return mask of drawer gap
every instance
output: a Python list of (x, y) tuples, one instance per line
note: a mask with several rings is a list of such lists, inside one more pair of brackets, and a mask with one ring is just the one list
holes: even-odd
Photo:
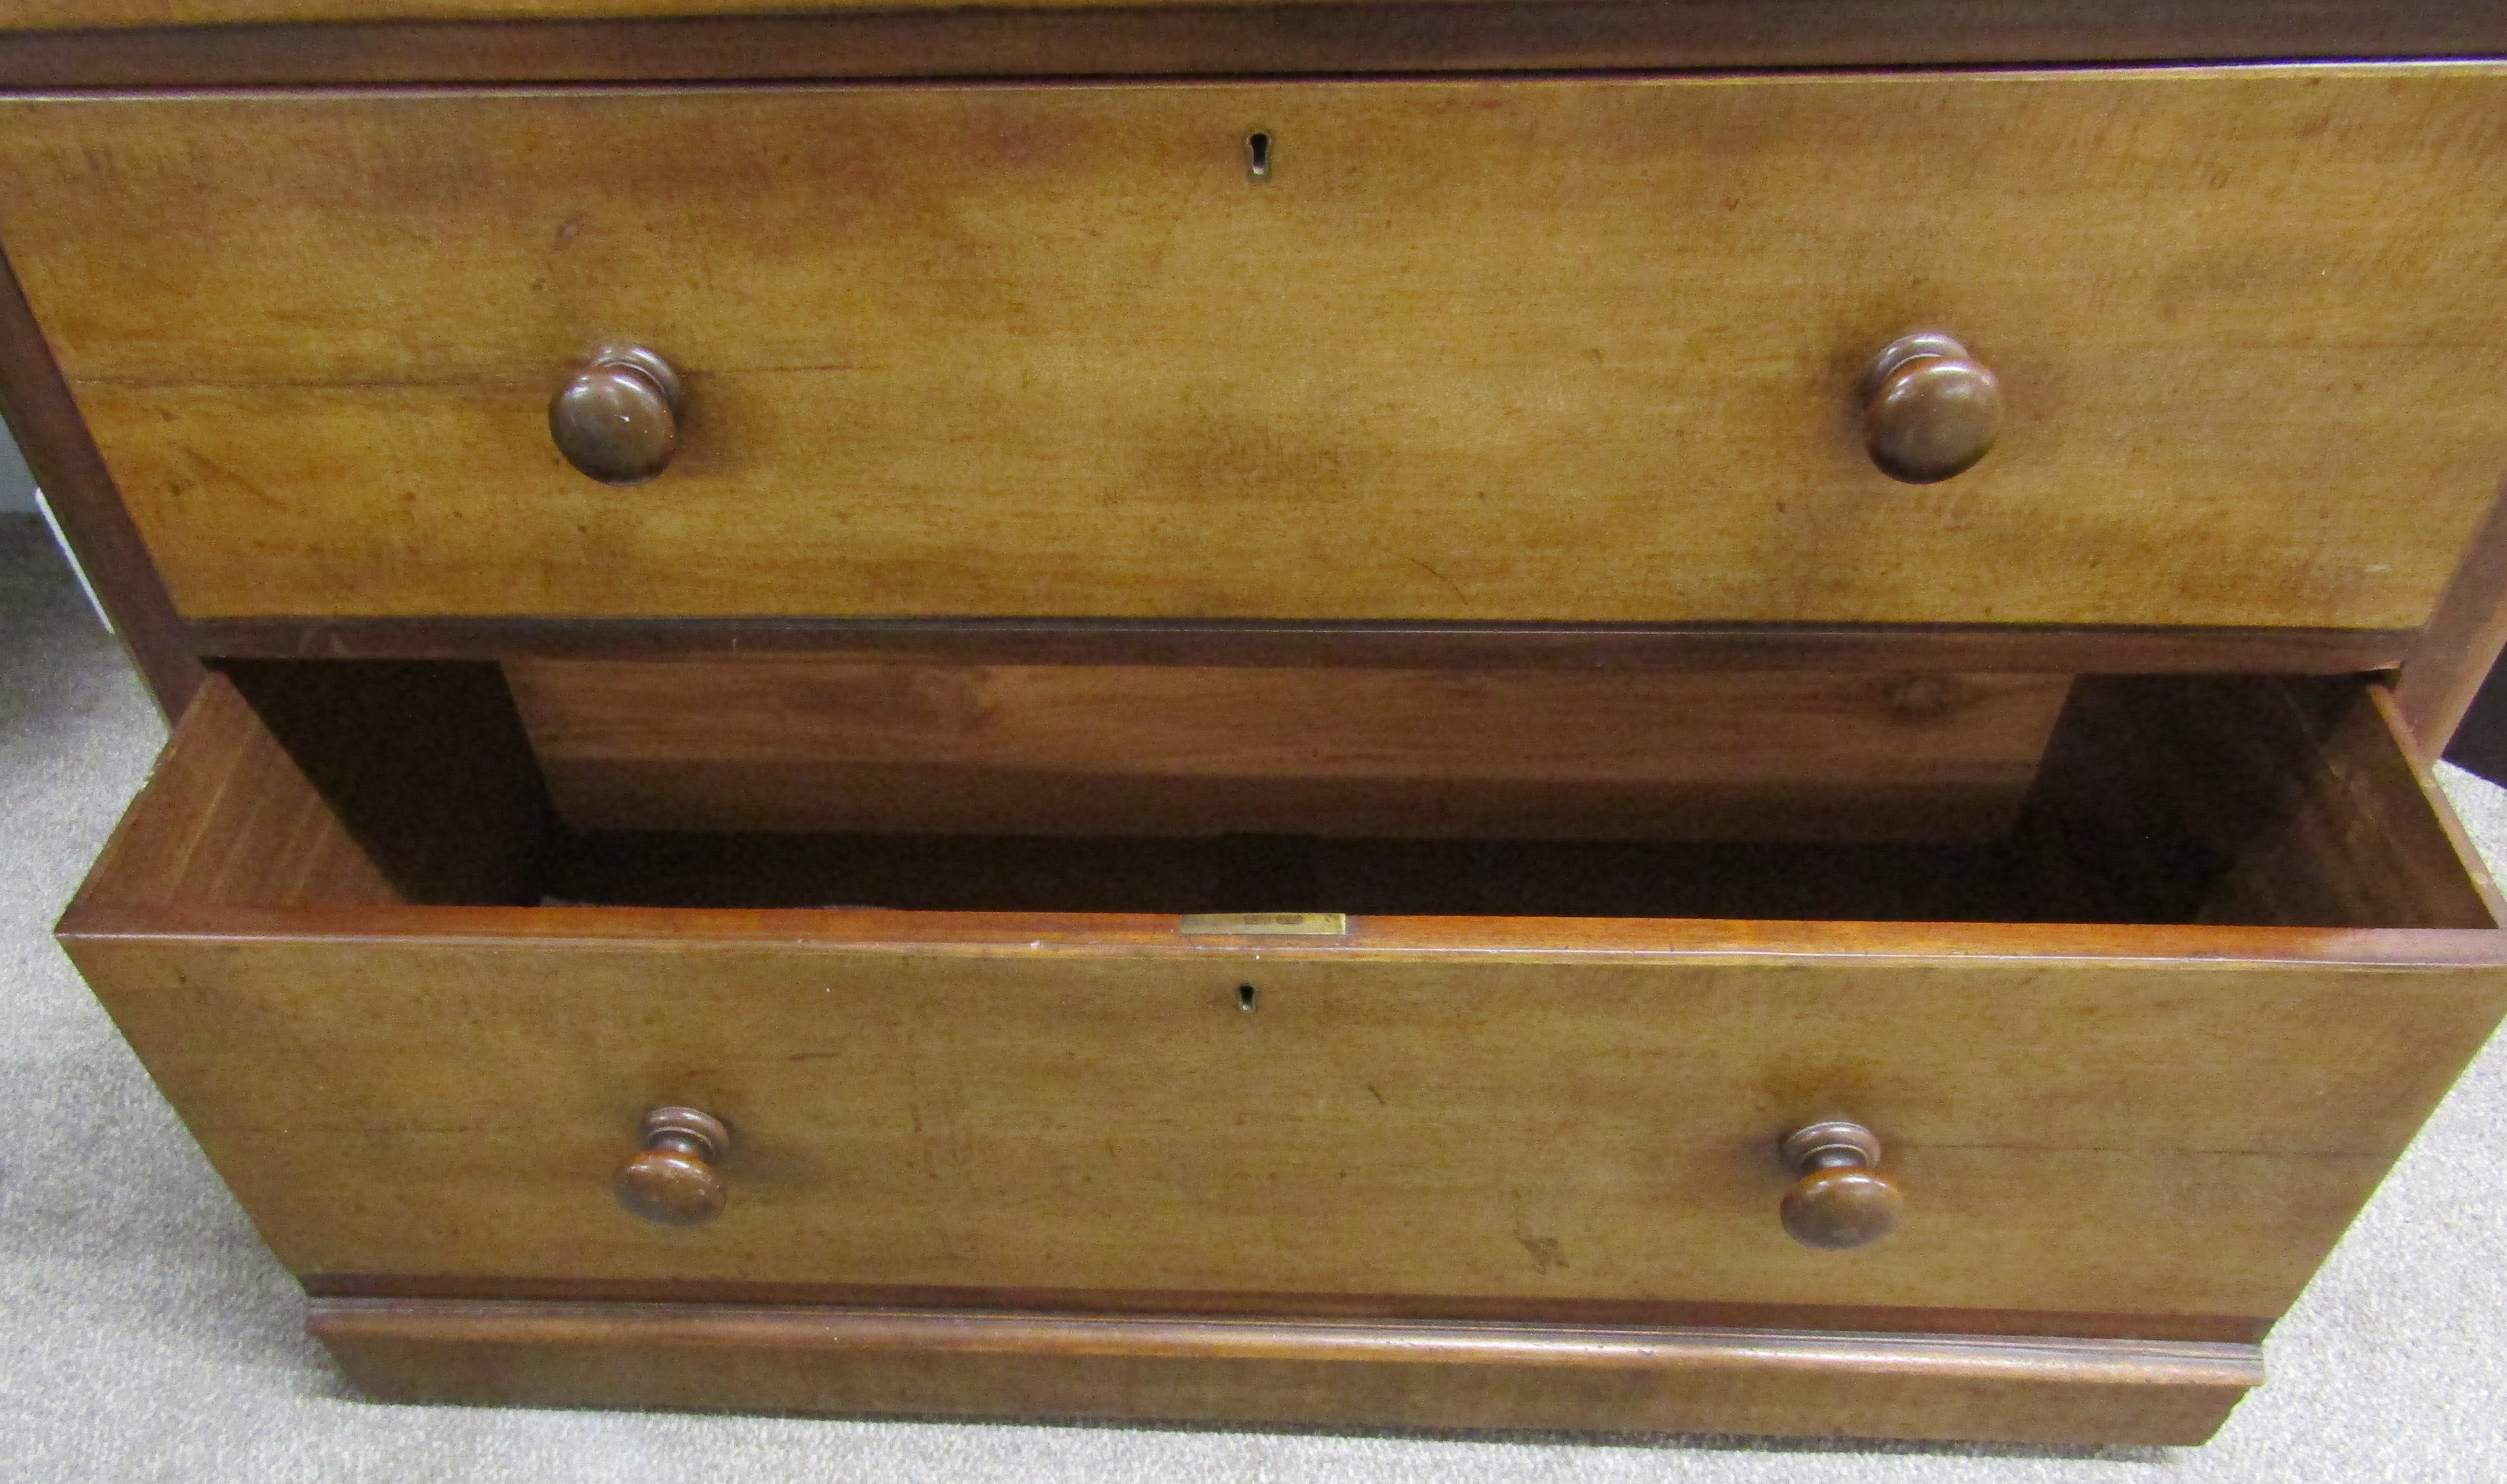
[[(233, 665), (204, 696), (82, 898), (94, 903), (282, 906), (383, 903), (1062, 914), (1336, 913), (1403, 917), (2135, 923), (2481, 928), (2495, 923), (2489, 892), (2434, 793), (2397, 742), (2382, 692), (2343, 677), (2091, 676), (2056, 688), (2061, 709), (2002, 829), (1943, 839), (1787, 838), (1799, 816), (1771, 812), (1768, 838), (1749, 838), (1746, 813), (1720, 820), (1726, 838), (1437, 838), (1252, 831), (1201, 834), (576, 828), (542, 784), (544, 759), (491, 665), (257, 661)], [(1769, 709), (1770, 751), (1796, 713)], [(1124, 781), (1118, 768), (1092, 780), (1102, 792)]]

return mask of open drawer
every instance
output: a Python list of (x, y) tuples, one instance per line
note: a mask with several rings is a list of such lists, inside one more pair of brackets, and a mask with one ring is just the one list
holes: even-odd
[[(212, 679), (60, 926), (65, 946), (278, 1255), (317, 1294), (940, 1304), (1989, 1331), (2251, 1343), (2283, 1311), (2507, 1005), (2507, 953), (2480, 869), (2397, 742), (2382, 692), (2350, 680), (2083, 677), (2006, 827), (1982, 841), (1544, 841), (609, 832), (562, 824), (496, 667), (272, 663)], [(1832, 1117), (1873, 1130), (1906, 1207), (1895, 1234), (1850, 1252), (1799, 1246), (1779, 1225), (1785, 1133)], [(679, 1229), (628, 1215), (610, 1190), (648, 1109), (702, 1108), (730, 1127), (719, 1217)], [(1181, 913), (1349, 913), (1329, 935), (1238, 933)]]

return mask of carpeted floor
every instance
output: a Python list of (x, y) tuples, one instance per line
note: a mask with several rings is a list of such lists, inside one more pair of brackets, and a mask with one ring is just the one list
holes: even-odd
[[(825, 1479), (1356, 1481), (1906, 1480), (2507, 1481), (2507, 1039), (2493, 1044), (2450, 1098), (2266, 1350), (2271, 1377), (2206, 1448), (2083, 1453), (1673, 1439), (1508, 1439), (1075, 1427), (981, 1426), (387, 1407), (353, 1397), (299, 1329), (300, 1299), (49, 937), (49, 928), (163, 741), (160, 720), (32, 519), (0, 517), (0, 978), (10, 996), (0, 1031), (0, 1476), (13, 1479), (533, 1480)], [(2447, 786), (2492, 858), (2507, 863), (2507, 793), (2450, 769)]]

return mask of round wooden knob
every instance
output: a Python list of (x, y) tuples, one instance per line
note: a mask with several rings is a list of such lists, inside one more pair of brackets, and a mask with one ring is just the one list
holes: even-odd
[(647, 482), (662, 472), (676, 450), (678, 418), (684, 405), (679, 380), (665, 361), (650, 350), (631, 346), (603, 348), (551, 401), (549, 418), (553, 439), (567, 461), (581, 473), (608, 485), (627, 486)]
[(673, 1106), (655, 1109), (645, 1116), (641, 1130), (642, 1148), (620, 1167), (612, 1184), (620, 1205), (634, 1215), (665, 1225), (689, 1226), (708, 1221), (720, 1213), (727, 1201), (724, 1183), (712, 1165), (730, 1149), (730, 1133), (721, 1122), (697, 1109)]
[(1876, 466), (1892, 479), (1914, 484), (1937, 483), (1962, 473), (1983, 458), (1995, 442), (2003, 416), (2003, 397), (1995, 374), (1973, 359), (1959, 342), (1946, 335), (1928, 333), (1905, 336), (1884, 349), (1864, 380), (1861, 390), (1867, 450)]
[(1781, 1217), (1785, 1230), (1797, 1241), (1813, 1248), (1835, 1249), (1856, 1248), (1879, 1240), (1895, 1228), (1904, 1204), (1900, 1189), (1874, 1170), (1880, 1159), (1880, 1143), (1868, 1128), (1849, 1122), (1824, 1122), (1796, 1131), (1782, 1141), (1782, 1159), (1799, 1178), (1781, 1204)]

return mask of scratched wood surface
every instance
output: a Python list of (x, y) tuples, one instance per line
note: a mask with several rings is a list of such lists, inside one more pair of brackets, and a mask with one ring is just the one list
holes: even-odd
[[(914, 615), (2094, 623), (2414, 628), (2425, 620), (2506, 468), (2507, 241), (2488, 229), (2507, 198), (2507, 70), (2435, 64), (2005, 75), (1187, 86), (61, 97), (0, 106), (1, 239), (186, 615)], [(2014, 411), (2001, 447), (1980, 469), (1939, 488), (1894, 486), (1868, 466), (1851, 428), (1854, 380), (1882, 343), (1919, 325), (1953, 330), (2001, 374)], [(651, 487), (610, 490), (565, 469), (545, 433), (545, 400), (596, 342), (644, 341), (686, 371), (693, 400), (678, 463)], [(1275, 138), (1274, 178), (1249, 182), (1242, 140), (1256, 126)]]
[(1156, 834), (1264, 833), (1508, 838), (1990, 839), (2009, 829), (2069, 688), (2069, 676), (1099, 667), (994, 667), (726, 658), (632, 662), (515, 660), (504, 667), (561, 814), (578, 829)]

